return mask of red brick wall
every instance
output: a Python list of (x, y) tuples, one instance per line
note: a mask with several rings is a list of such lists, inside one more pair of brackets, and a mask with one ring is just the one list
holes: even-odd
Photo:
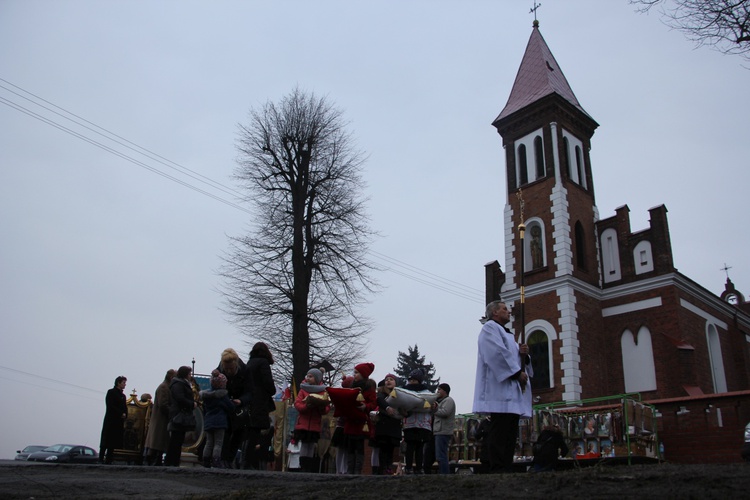
[(610, 372), (613, 365), (613, 350), (611, 346), (611, 340), (602, 327), (601, 305), (598, 300), (580, 292), (575, 291), (579, 349), (582, 392), (581, 397), (583, 399), (613, 394), (611, 387), (612, 379)]
[[(740, 451), (744, 441), (744, 427), (750, 420), (750, 391), (737, 392), (689, 398), (649, 401), (663, 415), (658, 420), (657, 430), (659, 439), (664, 445), (665, 450), (664, 457), (668, 462), (683, 463), (727, 463), (742, 462)], [(682, 415), (677, 414), (682, 406), (690, 412)], [(718, 415), (717, 410), (721, 412), (721, 420)]]

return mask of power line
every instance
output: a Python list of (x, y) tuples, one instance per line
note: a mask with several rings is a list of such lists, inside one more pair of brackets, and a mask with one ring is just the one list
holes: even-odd
[(413, 276), (398, 270), (391, 268), (386, 268), (386, 270), (393, 273), (410, 279), (426, 285), (439, 290), (444, 291), (458, 297), (466, 299), (473, 302), (476, 302), (482, 298), (480, 297), (467, 295), (455, 290), (450, 289), (418, 277)]
[(252, 215), (251, 211), (235, 203), (222, 198), (190, 184), (187, 182), (161, 171), (136, 159), (77, 132), (38, 114), (18, 104), (1, 97), (0, 102), (12, 108), (58, 129), (92, 145), (152, 172), (204, 195), (237, 209)]
[[(0, 78), (6, 84), (55, 108), (51, 108), (33, 100), (3, 85), (0, 87), (10, 93), (104, 138), (169, 168), (227, 194), (238, 196), (242, 196), (242, 193), (200, 174), (130, 141), (92, 122), (14, 84), (4, 79)], [(0, 102), (7, 106), (116, 156), (201, 194), (241, 211), (253, 215), (249, 209), (221, 197), (164, 172), (125, 153), (69, 128), (24, 106), (0, 96)], [(482, 291), (427, 271), (376, 251), (370, 250), (371, 255), (387, 262), (385, 270), (431, 287), (471, 301), (481, 301), (483, 297)], [(54, 110), (62, 111), (71, 116), (66, 116)], [(391, 266), (399, 267), (405, 271), (396, 270)], [(109, 136), (98, 131), (106, 132)]]
[[(20, 97), (35, 105), (47, 110), (55, 114), (103, 137), (119, 144), (135, 152), (143, 155), (163, 165), (185, 174), (194, 179), (212, 186), (226, 193), (241, 197), (244, 195), (238, 191), (166, 158), (119, 135), (90, 121), (22, 88), (15, 85), (7, 80), (0, 78), (1, 81), (61, 111), (112, 136), (108, 137), (100, 132), (56, 111), (40, 104), (2, 85), (0, 87), (15, 95)], [(112, 139), (114, 137), (120, 140)]]
[(72, 387), (93, 393), (100, 394), (100, 391), (86, 387), (80, 386), (78, 385), (39, 375), (0, 365), (0, 369), (1, 369), (15, 373), (20, 374), (58, 384), (65, 386)]
[(94, 397), (84, 395), (44, 386), (25, 381), (19, 380), (10, 379), (5, 377), (0, 376), (0, 379), (7, 380), (16, 383), (18, 383), (47, 390), (52, 391), (58, 394), (60, 393), (83, 398), (94, 401), (101, 401), (102, 398), (92, 398)]
[(381, 258), (395, 265), (408, 270), (413, 270), (417, 272), (431, 277), (440, 282), (442, 282), (449, 286), (454, 286), (464, 290), (470, 293), (477, 293), (483, 296), (483, 292), (480, 290), (463, 284), (440, 276), (402, 261), (370, 249), (369, 253)]

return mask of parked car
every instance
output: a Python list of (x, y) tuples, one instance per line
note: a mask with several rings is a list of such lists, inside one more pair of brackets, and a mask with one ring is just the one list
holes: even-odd
[(750, 423), (748, 423), (745, 428), (744, 433), (744, 443), (741, 452), (742, 458), (747, 461), (750, 461)]
[(68, 463), (97, 463), (99, 459), (97, 451), (89, 447), (80, 445), (64, 444), (58, 444), (48, 447), (43, 450), (32, 453), (28, 456), (27, 460), (41, 462)]
[(15, 460), (26, 460), (31, 453), (43, 450), (48, 446), (36, 445), (30, 445), (21, 450), (17, 450), (17, 455), (15, 456)]

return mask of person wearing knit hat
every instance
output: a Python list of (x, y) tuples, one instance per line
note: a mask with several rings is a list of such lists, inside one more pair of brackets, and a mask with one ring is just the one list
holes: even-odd
[(355, 366), (355, 371), (359, 373), (364, 379), (368, 379), (373, 372), (375, 367), (373, 363), (366, 362), (368, 363), (361, 363)]
[(321, 384), (323, 378), (323, 374), (321, 370), (316, 368), (312, 368), (308, 371), (307, 375), (313, 376), (314, 384), (317, 385)]
[(361, 474), (364, 463), (364, 450), (365, 438), (371, 437), (374, 432), (374, 427), (370, 419), (369, 412), (377, 410), (377, 396), (375, 387), (369, 384), (369, 377), (373, 372), (375, 367), (373, 363), (365, 362), (356, 365), (353, 373), (354, 379), (352, 387), (361, 391), (362, 400), (352, 414), (347, 415), (344, 427), (344, 433), (348, 442), (347, 450), (348, 454), (348, 474)]
[[(432, 434), (432, 417), (430, 412), (411, 412), (404, 417), (403, 424), (403, 435), (406, 446), (404, 457), (406, 474), (423, 474), (426, 443), (430, 444), (429, 448), (432, 448), (431, 444), (434, 440)], [(430, 391), (424, 383), (424, 371), (418, 368), (411, 371), (408, 376), (408, 383), (403, 387), (410, 391), (421, 393), (429, 393)], [(432, 461), (428, 459), (429, 465), (430, 469), (432, 465)]]
[(435, 454), (438, 464), (438, 470), (440, 474), (449, 474), (450, 472), (448, 453), (450, 441), (453, 435), (455, 424), (455, 418), (456, 408), (454, 400), (449, 396), (450, 390), (449, 384), (445, 383), (440, 383), (437, 390), (438, 398), (436, 402), (433, 406), (433, 432), (435, 447)]
[(415, 380), (420, 384), (422, 384), (424, 380), (424, 371), (420, 368), (416, 368), (409, 373), (408, 377), (408, 381)]
[(226, 390), (227, 377), (216, 368), (211, 373), (210, 385), (212, 389), (200, 391), (199, 396), (203, 402), (204, 418), (204, 428), (206, 439), (202, 454), (203, 463), (204, 467), (224, 468), (221, 459), (224, 436), (229, 425), (229, 414), (234, 412), (234, 405), (231, 401)]
[(303, 472), (318, 472), (318, 468), (313, 458), (316, 444), (320, 438), (322, 430), (322, 416), (330, 412), (330, 404), (311, 402), (309, 398), (312, 394), (325, 394), (325, 387), (322, 383), (323, 372), (316, 368), (310, 368), (299, 390), (293, 406), (299, 413), (294, 429), (294, 441), (300, 444), (299, 457), (300, 466)]
[(210, 384), (213, 389), (226, 389), (227, 377), (216, 369), (212, 371), (211, 376)]

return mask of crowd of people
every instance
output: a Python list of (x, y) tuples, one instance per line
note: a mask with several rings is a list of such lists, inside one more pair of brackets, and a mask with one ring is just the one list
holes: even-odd
[[(211, 373), (210, 388), (195, 394), (191, 368), (187, 366), (168, 370), (163, 381), (156, 390), (145, 445), (145, 462), (149, 465), (179, 466), (184, 436), (197, 424), (191, 416), (200, 403), (203, 409), (203, 428), (206, 437), (201, 459), (205, 467), (262, 469), (268, 461), (268, 435), (274, 431), (270, 416), (275, 410), (274, 396), (277, 392), (270, 369), (274, 359), (266, 344), (258, 341), (252, 348), (246, 364), (231, 347), (222, 352), (219, 364)], [(423, 408), (407, 410), (394, 405), (391, 396), (399, 385), (399, 378), (390, 372), (377, 383), (373, 377), (375, 366), (368, 362), (356, 364), (351, 376), (343, 376), (342, 388), (358, 389), (358, 398), (345, 413), (337, 411), (331, 446), (335, 447), (336, 473), (361, 474), (364, 466), (365, 442), (369, 443), (372, 474), (397, 474), (393, 464), (403, 462), (403, 474), (430, 474), (437, 460), (437, 473), (450, 474), (449, 445), (454, 432), (456, 409), (449, 384), (438, 384), (435, 401)], [(482, 461), (487, 473), (512, 472), (520, 417), (531, 417), (531, 367), (528, 346), (518, 343), (506, 326), (512, 314), (502, 301), (489, 303), (479, 336), (473, 412), (488, 415)], [(294, 468), (307, 472), (319, 472), (316, 445), (321, 437), (323, 417), (333, 410), (321, 368), (311, 368), (291, 402), (298, 414), (291, 440), (295, 457)], [(105, 463), (112, 463), (112, 450), (122, 447), (122, 428), (127, 415), (124, 392), (126, 377), (117, 377), (114, 387), (107, 392), (100, 458)], [(555, 429), (547, 429), (543, 442), (544, 452), (535, 457), (533, 470), (551, 470), (563, 449)], [(425, 372), (418, 367), (410, 372), (402, 388), (418, 396), (431, 392), (425, 384)], [(400, 458), (393, 462), (396, 450)]]

